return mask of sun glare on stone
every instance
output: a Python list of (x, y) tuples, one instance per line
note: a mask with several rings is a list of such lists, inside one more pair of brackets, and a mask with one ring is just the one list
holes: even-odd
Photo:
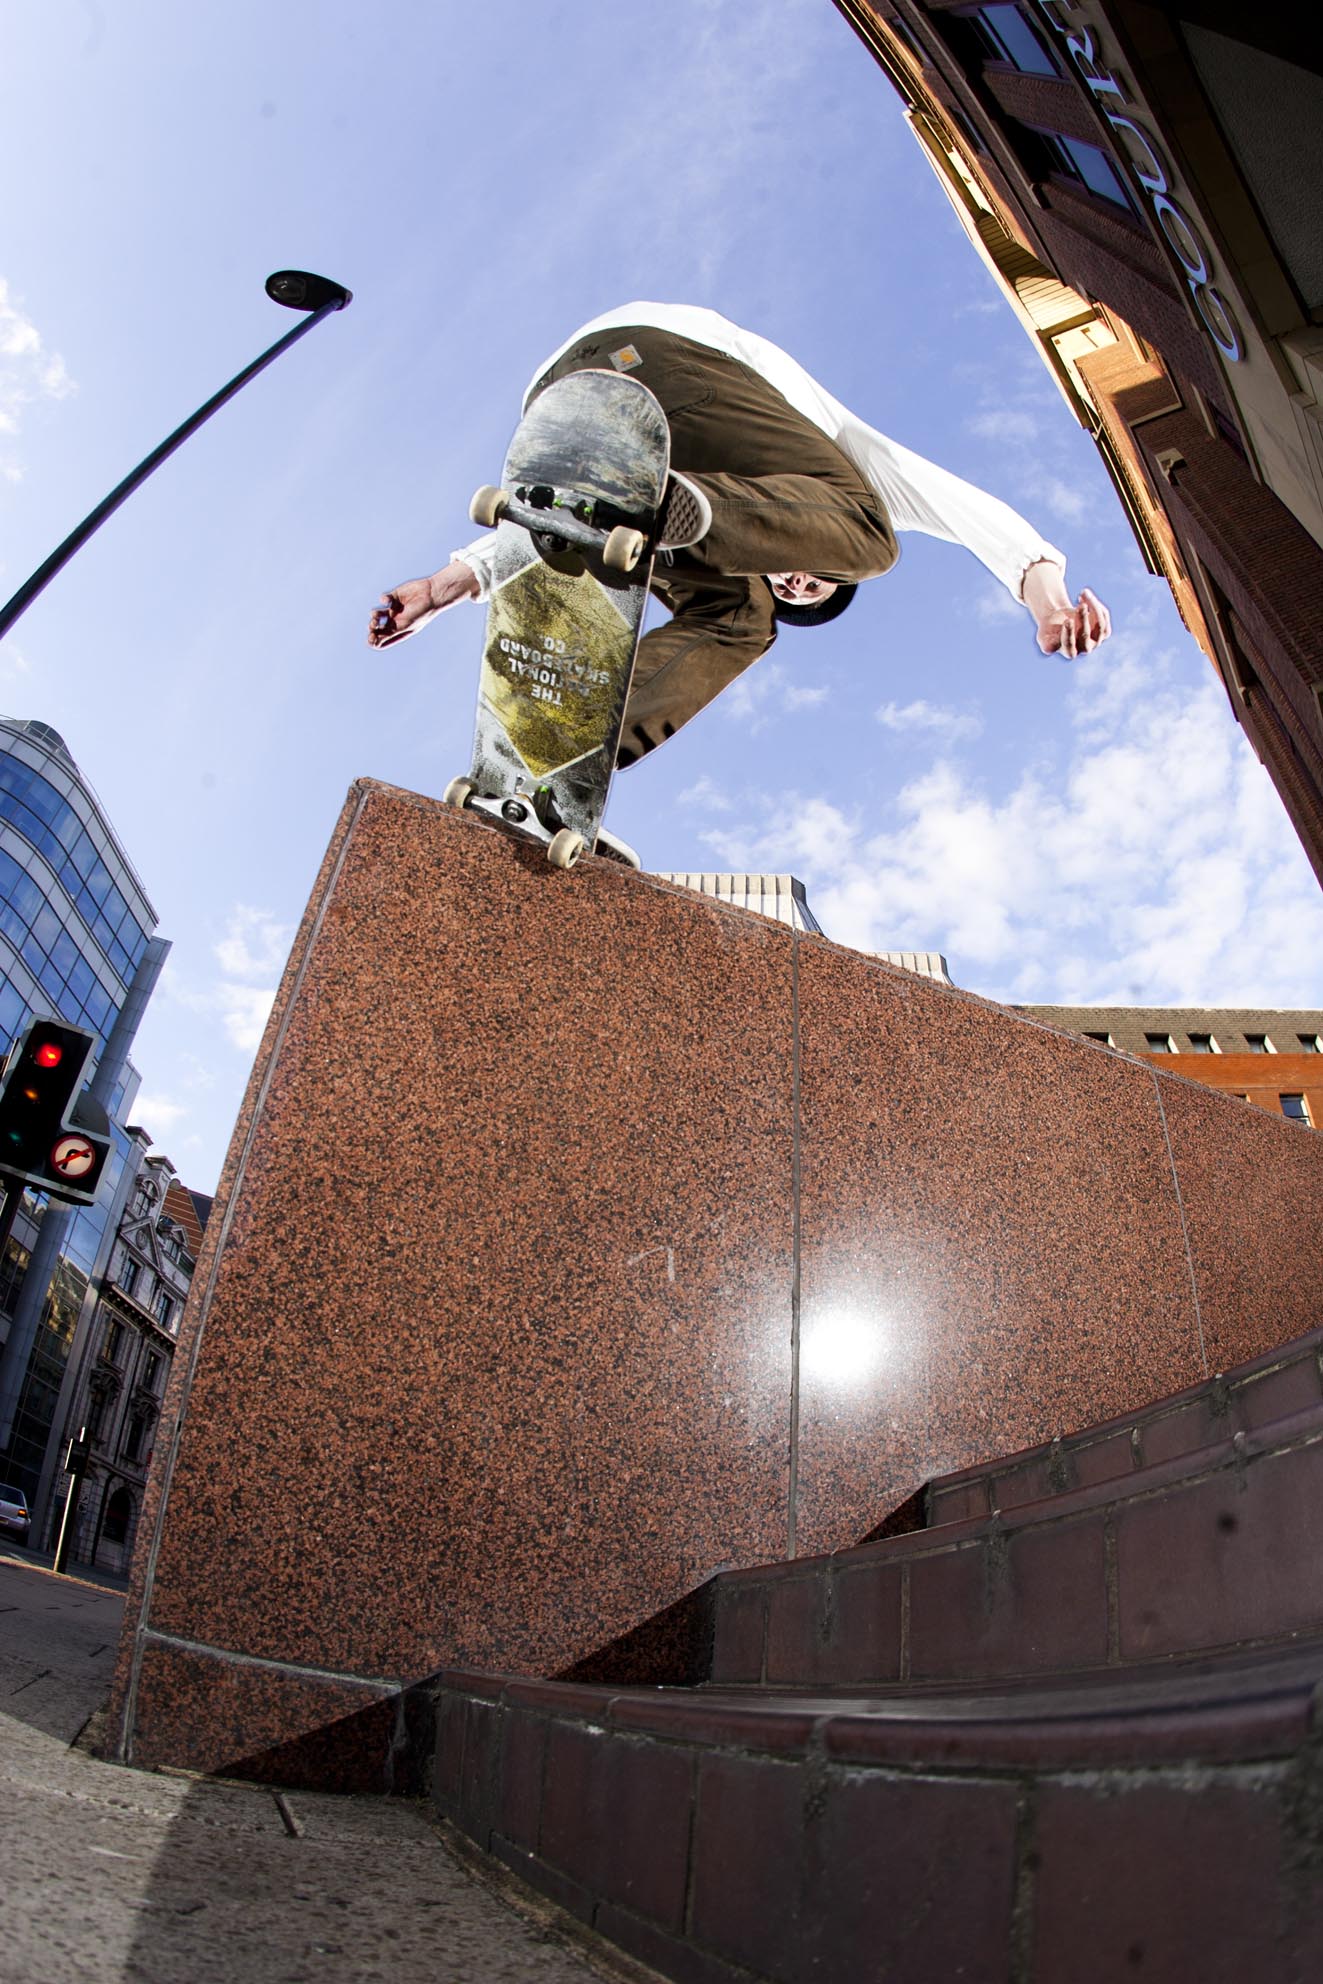
[(801, 1372), (805, 1376), (830, 1385), (858, 1385), (872, 1378), (882, 1367), (886, 1352), (886, 1328), (884, 1319), (878, 1315), (866, 1316), (855, 1310), (829, 1310), (805, 1326), (801, 1341)]

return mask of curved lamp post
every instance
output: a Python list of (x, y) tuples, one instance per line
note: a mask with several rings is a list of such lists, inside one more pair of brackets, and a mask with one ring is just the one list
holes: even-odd
[(308, 313), (305, 320), (270, 347), (194, 413), (131, 472), (51, 554), (0, 610), (0, 638), (4, 635), (61, 568), (112, 513), (170, 455), (223, 404), (324, 317), (347, 306), (353, 293), (319, 274), (284, 269), (271, 275), (264, 284), (271, 300), (295, 310)]

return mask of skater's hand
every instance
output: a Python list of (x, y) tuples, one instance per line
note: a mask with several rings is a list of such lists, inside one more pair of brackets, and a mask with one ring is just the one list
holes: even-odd
[(382, 603), (374, 612), (369, 623), (368, 642), (373, 647), (384, 648), (410, 636), (447, 608), (463, 599), (478, 597), (480, 589), (478, 579), (470, 566), (459, 560), (455, 560), (430, 578), (406, 581), (381, 596)]
[(1081, 588), (1078, 603), (1071, 601), (1060, 567), (1049, 561), (1041, 561), (1030, 567), (1025, 577), (1022, 598), (1036, 620), (1038, 645), (1043, 654), (1059, 653), (1066, 658), (1089, 652), (1107, 638), (1112, 631), (1109, 611), (1089, 588)]

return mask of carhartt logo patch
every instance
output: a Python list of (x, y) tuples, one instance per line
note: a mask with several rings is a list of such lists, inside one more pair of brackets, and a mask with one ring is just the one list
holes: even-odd
[(634, 346), (628, 345), (609, 354), (610, 363), (617, 371), (626, 372), (642, 364), (642, 357)]

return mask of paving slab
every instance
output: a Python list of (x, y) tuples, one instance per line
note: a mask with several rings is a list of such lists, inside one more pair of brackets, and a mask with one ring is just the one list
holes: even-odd
[(407, 1801), (288, 1792), (129, 1769), (97, 1760), (70, 1742), (104, 1701), (123, 1598), (36, 1567), (0, 1560), (0, 1807), (5, 1813), (5, 1871), (0, 1903), (0, 1979), (18, 1984), (257, 1984), (556, 1984), (587, 1984), (602, 1977), (644, 1979), (653, 1974), (581, 1942), (582, 1931), (534, 1900), (515, 1910), (448, 1847), (429, 1805)]

